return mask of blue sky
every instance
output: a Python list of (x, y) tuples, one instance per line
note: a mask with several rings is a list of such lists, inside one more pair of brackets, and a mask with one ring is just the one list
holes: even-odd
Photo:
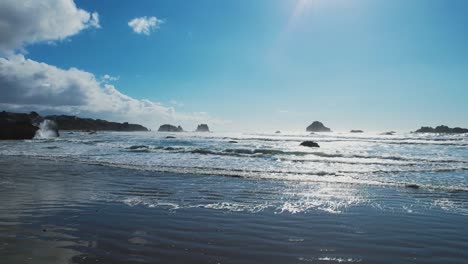
[[(55, 42), (41, 41), (24, 45), (24, 57), (63, 69), (76, 68), (93, 74), (97, 77), (106, 74), (120, 77), (111, 83), (122, 93), (136, 99), (147, 99), (183, 113), (203, 112), (207, 115), (191, 122), (213, 121), (219, 130), (302, 130), (314, 120), (320, 120), (336, 130), (362, 129), (379, 130), (413, 130), (423, 125), (435, 125), (468, 126), (468, 48), (467, 19), (468, 2), (461, 0), (391, 0), (292, 0), (222, 1), (204, 0), (194, 1), (172, 0), (161, 1), (143, 0), (138, 1), (76, 0), (76, 7), (99, 14), (99, 27), (89, 28)], [(134, 33), (127, 23), (132, 19), (146, 16), (164, 21), (148, 35)], [(175, 118), (172, 122), (194, 125)], [(158, 125), (159, 120), (154, 120), (154, 128)]]

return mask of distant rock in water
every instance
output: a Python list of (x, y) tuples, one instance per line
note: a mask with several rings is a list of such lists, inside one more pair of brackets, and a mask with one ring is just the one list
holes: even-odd
[(281, 133), (281, 131), (277, 131), (274, 133), (279, 134)]
[(451, 128), (447, 126), (442, 125), (434, 128), (430, 127), (422, 127), (414, 132), (418, 133), (461, 133), (468, 133), (468, 129), (459, 127)]
[(39, 129), (39, 124), (44, 120), (41, 116), (35, 112), (32, 112), (28, 114), (22, 113), (16, 113), (8, 112), (2, 111), (4, 112), (0, 112), (0, 140), (15, 140), (30, 139), (34, 138), (36, 133)]
[(197, 126), (196, 132), (210, 132), (209, 128), (207, 124), (201, 124)]
[(177, 137), (171, 136), (167, 136), (164, 138), (169, 139), (174, 139)]
[(301, 146), (310, 147), (314, 147), (318, 148), (320, 147), (319, 144), (313, 141), (305, 141), (300, 144)]
[(229, 143), (233, 143), (234, 144), (239, 142), (237, 141), (231, 140), (227, 142)]
[(149, 147), (145, 145), (132, 145), (134, 146), (130, 146), (128, 149), (132, 150), (141, 149), (148, 149)]
[(53, 115), (51, 116), (46, 116), (46, 118), (54, 121), (57, 123), (59, 130), (63, 130), (94, 131), (123, 131), (127, 132), (134, 131), (149, 131), (146, 127), (136, 124), (130, 124), (127, 122), (122, 123), (106, 121), (106, 120), (86, 118), (82, 118), (74, 116), (60, 115)]
[(325, 126), (324, 125), (324, 124), (318, 121), (315, 121), (310, 125), (306, 128), (307, 133), (308, 132), (331, 132), (331, 129)]
[(388, 131), (390, 132), (384, 132), (379, 135), (393, 135), (397, 132), (393, 131)]
[(161, 125), (158, 130), (160, 132), (182, 132), (184, 131), (182, 127), (181, 126), (177, 126), (177, 127), (173, 125), (167, 124), (163, 124), (165, 125)]
[(362, 133), (365, 131), (361, 130), (351, 130), (350, 133)]
[(405, 187), (407, 188), (414, 189), (418, 189), (421, 187), (419, 185), (415, 184), (406, 184)]

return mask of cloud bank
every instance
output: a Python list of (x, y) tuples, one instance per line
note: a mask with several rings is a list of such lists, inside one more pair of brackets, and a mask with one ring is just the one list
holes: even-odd
[[(119, 77), (105, 75), (100, 78), (89, 72), (74, 68), (65, 69), (32, 60), (17, 52), (24, 53), (24, 47), (35, 43), (61, 41), (90, 27), (99, 28), (99, 13), (92, 13), (78, 8), (72, 0), (1, 0), (0, 5), (0, 53), (5, 56), (0, 58), (0, 109), (22, 111), (38, 111), (42, 113), (58, 113), (80, 115), (86, 117), (109, 119), (115, 121), (127, 121), (142, 124), (151, 128), (166, 122), (192, 126), (197, 123), (208, 122), (215, 124), (222, 122), (211, 118), (205, 113), (177, 113), (174, 108), (165, 106), (159, 103), (144, 99), (135, 99), (118, 91), (110, 82), (117, 81)], [(159, 27), (162, 21), (154, 17), (143, 17), (132, 20), (128, 23), (137, 33), (148, 34)]]
[(192, 125), (198, 122), (210, 120), (214, 123), (219, 123), (219, 121), (212, 119), (205, 113), (177, 113), (173, 107), (167, 107), (162, 104), (143, 99), (139, 100), (126, 95), (120, 92), (113, 86), (104, 81), (100, 80), (93, 74), (76, 68), (64, 69), (27, 59), (22, 55), (16, 55), (9, 58), (0, 58), (0, 105), (9, 109), (28, 109), (48, 112), (53, 111), (74, 114), (91, 114), (96, 117), (116, 119), (120, 121), (140, 122), (150, 127), (155, 127), (156, 123), (167, 122), (180, 122)]
[(4, 53), (23, 48), (26, 45), (39, 42), (45, 42), (63, 40), (87, 28), (94, 27), (99, 29), (99, 16), (97, 12), (91, 13), (78, 8), (72, 0), (2, 0), (0, 4), (0, 52)]
[(139, 34), (150, 35), (153, 31), (157, 30), (164, 21), (153, 16), (154, 17), (148, 17), (144, 16), (144, 17), (135, 18), (128, 22), (128, 24), (132, 29), (135, 33)]

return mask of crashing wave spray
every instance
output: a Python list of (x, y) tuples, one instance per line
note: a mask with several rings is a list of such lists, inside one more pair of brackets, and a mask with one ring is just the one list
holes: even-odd
[(36, 139), (40, 139), (49, 138), (59, 137), (59, 133), (57, 123), (51, 120), (43, 120), (39, 125), (39, 130), (37, 130), (34, 138)]

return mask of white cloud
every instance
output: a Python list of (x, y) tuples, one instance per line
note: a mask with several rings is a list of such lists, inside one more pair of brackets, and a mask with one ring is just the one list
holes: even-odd
[(102, 82), (107, 83), (117, 81), (120, 79), (120, 76), (112, 76), (108, 74), (106, 74), (102, 76), (101, 79)]
[(11, 52), (17, 49), (22, 49), (26, 45), (39, 42), (50, 42), (59, 40), (63, 40), (87, 28), (94, 27), (99, 29), (99, 15), (78, 8), (72, 0), (0, 0), (0, 52), (6, 53)]
[(150, 35), (152, 31), (153, 31), (157, 30), (160, 26), (160, 25), (164, 23), (164, 20), (159, 19), (153, 16), (154, 17), (148, 17), (144, 16), (144, 17), (135, 18), (128, 22), (128, 25), (132, 28), (135, 33), (140, 34)]
[(97, 28), (101, 28), (99, 19), (99, 14), (97, 12), (93, 12), (91, 15), (91, 18), (89, 22), (89, 26)]
[[(212, 119), (207, 113), (179, 113), (173, 108), (145, 99), (139, 100), (126, 95), (117, 90), (110, 82), (116, 81), (120, 78), (106, 74), (98, 78), (94, 74), (74, 68), (66, 69), (28, 59), (20, 54), (14, 54), (18, 50), (23, 50), (25, 45), (41, 42), (51, 42), (63, 40), (87, 28), (94, 27), (99, 28), (99, 15), (77, 8), (73, 0), (0, 0), (0, 53), (4, 53), (5, 57), (0, 57), (0, 110), (35, 111), (42, 113), (57, 113), (70, 114), (119, 121), (127, 121), (142, 124), (153, 129), (162, 123), (169, 123), (189, 125), (188, 130), (197, 123), (207, 122), (211, 124), (218, 124), (222, 121)], [(148, 18), (144, 17), (142, 21), (137, 20), (133, 23), (135, 32), (145, 34), (157, 28), (163, 22), (155, 18)]]
[(16, 55), (9, 58), (0, 58), (0, 106), (9, 109), (24, 109), (51, 112), (58, 112), (105, 118), (118, 121), (127, 121), (140, 123), (153, 128), (162, 123), (172, 123), (189, 125), (188, 130), (197, 123), (207, 122), (211, 124), (221, 124), (220, 120), (213, 119), (207, 114), (202, 112), (196, 113), (179, 113), (172, 107), (168, 107), (156, 102), (144, 99), (139, 100), (126, 95), (117, 90), (114, 86), (100, 81), (91, 73), (74, 68), (66, 70), (44, 63), (40, 63), (30, 59), (26, 59), (23, 55)]

